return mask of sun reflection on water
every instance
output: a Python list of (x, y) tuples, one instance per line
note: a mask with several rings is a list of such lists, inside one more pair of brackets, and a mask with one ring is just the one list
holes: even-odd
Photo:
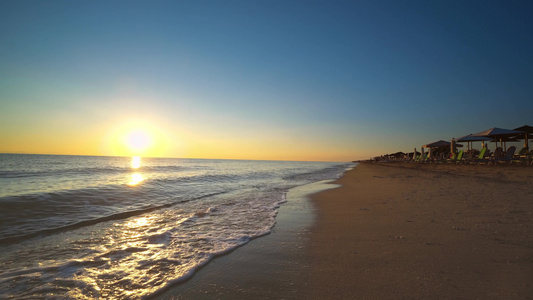
[(128, 184), (128, 185), (133, 186), (138, 184), (144, 180), (142, 174), (138, 173), (133, 173), (132, 175), (131, 173), (131, 178), (129, 183)]
[[(138, 184), (144, 180), (144, 178), (141, 173), (137, 172), (131, 174), (131, 177), (129, 182), (128, 185), (133, 186), (137, 185)], [(141, 157), (139, 156), (133, 156), (131, 162), (131, 168), (134, 169), (139, 169), (141, 165)]]
[(132, 229), (137, 229), (137, 228), (146, 226), (151, 224), (153, 220), (147, 217), (138, 217), (140, 218), (136, 218), (129, 221), (125, 224), (125, 227)]
[(131, 165), (132, 169), (136, 169), (140, 168), (141, 164), (141, 157), (139, 156), (133, 156), (132, 158)]

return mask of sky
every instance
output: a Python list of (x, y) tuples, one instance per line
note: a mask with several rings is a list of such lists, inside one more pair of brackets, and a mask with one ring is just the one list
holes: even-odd
[(25, 153), (235, 159), (351, 161), (399, 151), (407, 152), (431, 142), (450, 139), (496, 127), (511, 129), (533, 122), (533, 1), (380, 1), (103, 1), (1, 0), (0, 5), (0, 153)]

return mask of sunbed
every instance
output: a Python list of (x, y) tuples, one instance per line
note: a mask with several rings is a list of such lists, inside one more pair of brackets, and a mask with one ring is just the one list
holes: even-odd
[(530, 164), (531, 160), (531, 155), (530, 155), (527, 147), (523, 147), (519, 152), (514, 158), (512, 161), (512, 163), (517, 162), (522, 163), (527, 166), (528, 165)]
[(485, 155), (487, 151), (487, 148), (483, 147), (485, 148), (482, 148), (478, 156), (470, 161), (470, 163), (476, 163), (476, 164), (480, 163), (484, 163), (489, 162), (485, 159)]
[(464, 151), (462, 150), (460, 150), (456, 158), (455, 164), (456, 163), (460, 163), (464, 162), (463, 159)]
[(528, 155), (528, 149), (527, 147), (523, 147), (519, 152), (518, 155), (520, 156), (524, 156)]
[(501, 163), (509, 162), (510, 163), (515, 162), (517, 161), (513, 159), (514, 154), (516, 150), (516, 146), (512, 146), (508, 148), (506, 153), (505, 154), (502, 158), (496, 159), (496, 162)]
[(463, 154), (465, 153), (463, 152), (465, 151), (461, 150), (456, 154), (458, 155), (452, 155), (452, 156), (448, 162), (451, 163), (456, 163), (461, 162)]

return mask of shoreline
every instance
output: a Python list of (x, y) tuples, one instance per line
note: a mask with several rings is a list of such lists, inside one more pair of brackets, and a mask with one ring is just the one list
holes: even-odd
[(314, 206), (310, 199), (310, 195), (326, 190), (338, 187), (332, 180), (326, 180), (292, 188), (286, 193), (287, 201), (279, 206), (276, 222), (270, 234), (256, 238), (226, 254), (216, 257), (204, 266), (200, 268), (187, 280), (169, 288), (154, 296), (149, 299), (287, 299), (301, 299), (302, 291), (307, 290), (309, 281), (305, 274), (310, 274), (307, 253), (310, 229), (316, 219)]

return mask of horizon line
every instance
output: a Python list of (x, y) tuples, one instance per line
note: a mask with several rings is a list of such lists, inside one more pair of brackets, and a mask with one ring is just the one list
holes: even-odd
[(35, 153), (13, 152), (0, 152), (0, 154), (23, 155), (39, 155), (62, 156), (75, 156), (98, 157), (114, 157), (127, 158), (136, 157), (147, 158), (176, 159), (180, 159), (213, 160), (222, 160), (245, 161), (265, 161), (296, 162), (335, 162), (342, 163), (355, 162), (355, 160), (347, 161), (327, 161), (315, 160), (317, 161), (309, 160), (297, 160), (285, 159), (287, 160), (281, 159), (246, 159), (224, 158), (202, 158), (180, 157), (156, 157), (152, 156), (132, 155), (127, 156), (113, 155), (105, 155), (83, 154), (61, 154), (39, 153)]

